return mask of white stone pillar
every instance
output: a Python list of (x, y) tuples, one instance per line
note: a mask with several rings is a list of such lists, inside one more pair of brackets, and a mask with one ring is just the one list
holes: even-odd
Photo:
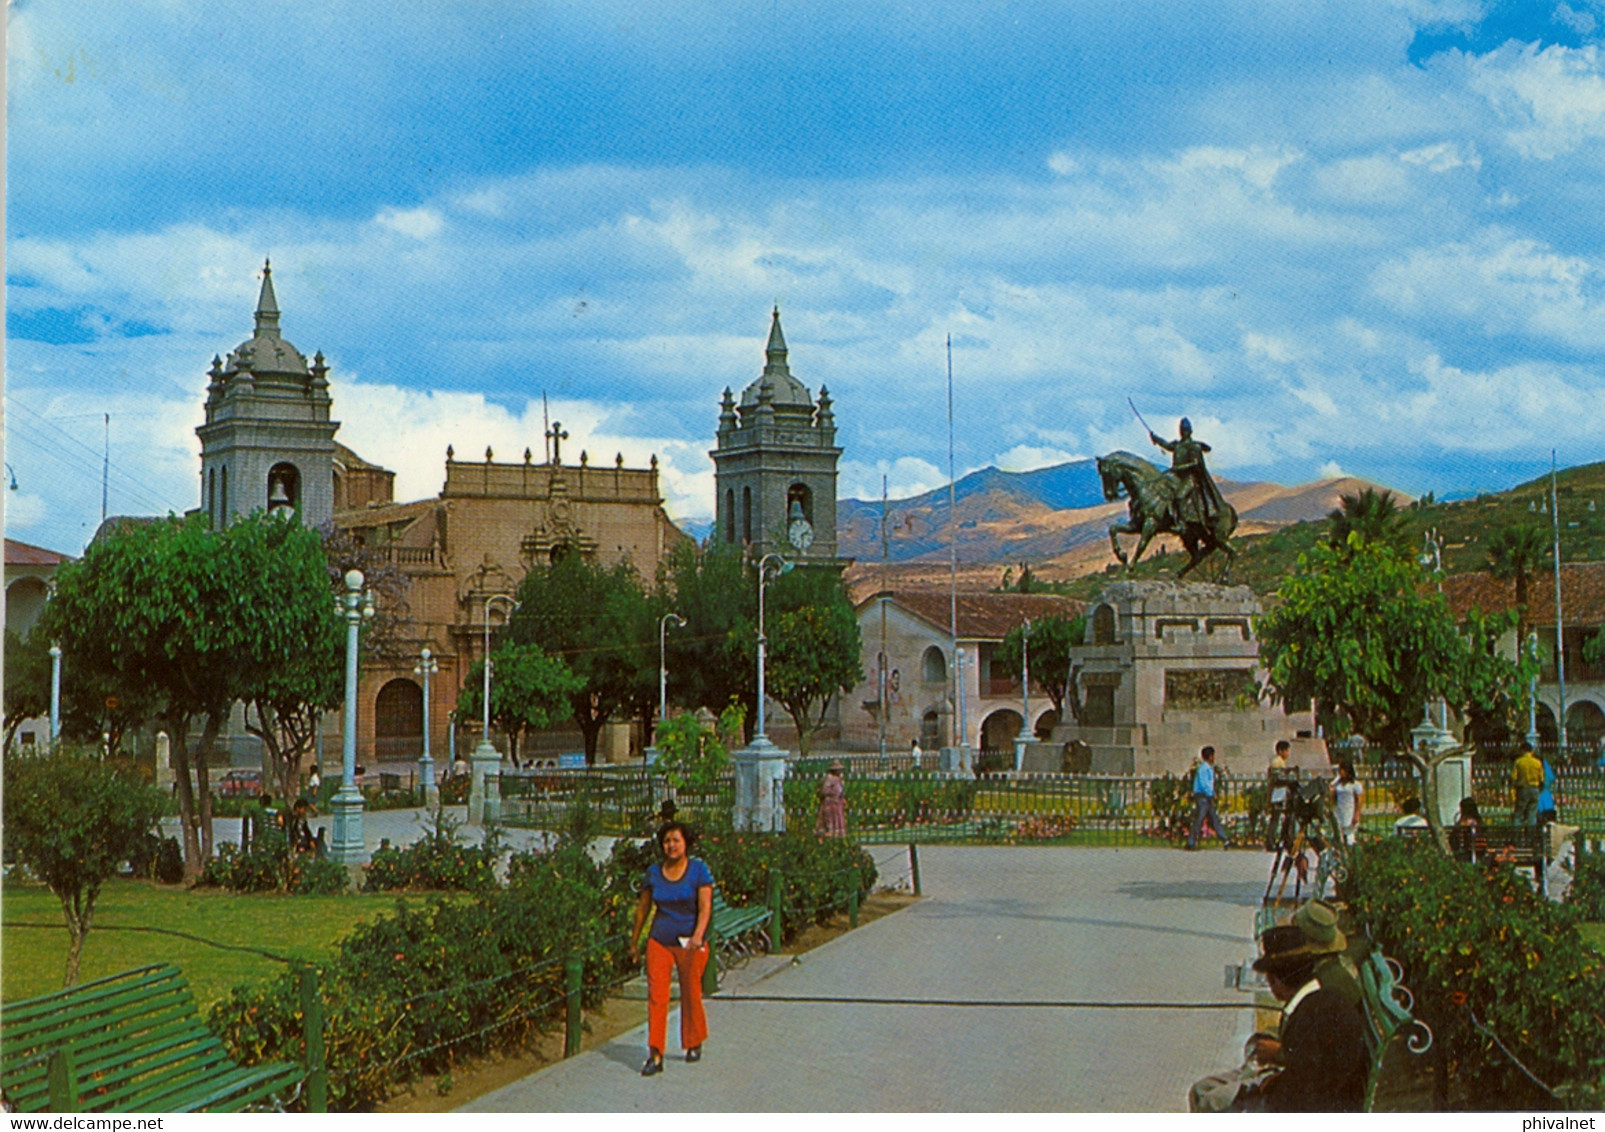
[(750, 745), (733, 753), (736, 793), (733, 814), (733, 822), (735, 830), (763, 832), (785, 832), (784, 786), (787, 752), (771, 743), (765, 736), (758, 735)]

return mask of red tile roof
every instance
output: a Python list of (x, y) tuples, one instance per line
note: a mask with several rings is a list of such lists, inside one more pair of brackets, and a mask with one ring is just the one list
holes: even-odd
[(49, 550), (6, 538), (4, 563), (9, 566), (57, 566), (70, 560), (68, 556)]
[[(982, 593), (969, 592), (957, 594), (957, 628), (960, 639), (979, 640), (1002, 640), (1009, 630), (1023, 623), (1026, 618), (1038, 620), (1054, 615), (1073, 616), (1083, 611), (1084, 603), (1072, 598), (1046, 594)], [(893, 602), (946, 633), (952, 623), (949, 591), (940, 589), (890, 590)], [(881, 595), (877, 593), (861, 601), (856, 608), (861, 611), (875, 602)]]
[[(1567, 625), (1605, 625), (1605, 562), (1562, 564), (1561, 595)], [(1494, 578), (1488, 571), (1448, 576), (1444, 581), (1444, 592), (1457, 619), (1463, 618), (1472, 606), (1488, 613), (1515, 608), (1515, 580)], [(1554, 574), (1551, 566), (1533, 575), (1528, 582), (1528, 617), (1533, 626), (1553, 626), (1555, 621)]]

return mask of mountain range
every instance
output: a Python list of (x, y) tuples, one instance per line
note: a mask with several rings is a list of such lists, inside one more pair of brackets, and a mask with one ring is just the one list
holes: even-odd
[[(991, 466), (968, 474), (954, 485), (957, 555), (965, 566), (991, 568), (1029, 563), (1038, 577), (1064, 579), (1096, 571), (1114, 561), (1108, 539), (1108, 526), (1127, 509), (1125, 502), (1105, 502), (1095, 462), (1090, 458), (1026, 472), (1005, 472)], [(1290, 487), (1267, 482), (1238, 482), (1216, 478), (1224, 498), (1239, 512), (1238, 535), (1264, 533), (1302, 521), (1323, 518), (1340, 504), (1341, 497), (1370, 488), (1390, 490), (1353, 477), (1338, 477)], [(949, 555), (948, 489), (944, 487), (887, 505), (887, 560), (904, 580), (923, 571), (917, 567), (946, 567)], [(875, 569), (881, 562), (880, 528), (882, 503), (852, 499), (837, 503), (838, 553), (858, 560), (855, 572)], [(1178, 544), (1165, 538), (1155, 543), (1174, 551)], [(1401, 506), (1411, 498), (1395, 490)]]

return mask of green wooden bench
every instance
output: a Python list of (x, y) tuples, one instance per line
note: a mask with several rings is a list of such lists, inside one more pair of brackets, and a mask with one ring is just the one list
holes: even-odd
[(1366, 1040), (1370, 1061), (1365, 1097), (1364, 1112), (1373, 1111), (1386, 1054), (1401, 1040), (1410, 1054), (1418, 1056), (1430, 1049), (1433, 1041), (1432, 1031), (1426, 1024), (1413, 1016), (1413, 997), (1402, 981), (1402, 971), (1395, 962), (1373, 948), (1358, 965)]
[[(766, 953), (772, 947), (766, 928), (772, 914), (770, 908), (763, 906), (735, 907), (726, 902), (719, 888), (713, 890), (711, 928), (722, 966), (727, 968), (749, 959), (753, 953), (753, 942), (759, 944)], [(757, 937), (751, 942), (748, 937)]]
[(280, 1063), (243, 1068), (235, 1064), (201, 1018), (187, 981), (174, 965), (162, 964), (135, 969), (40, 997), (5, 1004), (0, 1016), (0, 1087), (16, 1112), (238, 1112), (254, 1107), (277, 1107), (275, 1095), (296, 1091), (308, 1072), (301, 1065)]

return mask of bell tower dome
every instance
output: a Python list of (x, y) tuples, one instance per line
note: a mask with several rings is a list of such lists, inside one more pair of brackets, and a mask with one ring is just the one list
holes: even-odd
[(710, 454), (716, 464), (716, 538), (728, 543), (748, 545), (756, 557), (775, 551), (800, 562), (835, 563), (837, 554), (836, 511), (837, 463), (842, 451), (835, 443), (835, 425), (829, 393), (822, 385), (817, 401), (791, 372), (778, 307), (773, 310), (766, 351), (766, 363), (760, 376), (743, 391), (738, 404), (729, 387), (723, 392), (716, 447)]
[(214, 356), (209, 374), (204, 423), (196, 429), (202, 445), (201, 505), (215, 528), (258, 510), (294, 509), (304, 525), (317, 526), (329, 521), (333, 513), (334, 436), (340, 424), (330, 420), (331, 400), (323, 354), (315, 354), (311, 364), (281, 333), (270, 262), (265, 262), (253, 333), (224, 359)]

